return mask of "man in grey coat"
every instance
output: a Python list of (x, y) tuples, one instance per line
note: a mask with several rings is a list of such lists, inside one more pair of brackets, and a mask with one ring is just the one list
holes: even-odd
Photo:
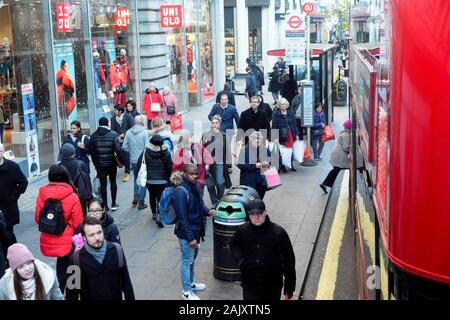
[(134, 198), (131, 205), (135, 206), (138, 205), (138, 209), (141, 210), (147, 208), (147, 205), (145, 204), (146, 188), (137, 185), (138, 166), (137, 162), (140, 156), (143, 152), (145, 150), (145, 146), (149, 143), (149, 137), (145, 122), (145, 116), (139, 115), (134, 118), (135, 123), (131, 129), (126, 132), (122, 148), (128, 152), (130, 156), (131, 169), (133, 170), (134, 180)]

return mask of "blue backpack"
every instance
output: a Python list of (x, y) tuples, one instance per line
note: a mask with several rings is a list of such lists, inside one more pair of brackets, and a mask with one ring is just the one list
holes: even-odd
[(172, 203), (173, 196), (176, 189), (179, 188), (183, 190), (186, 195), (188, 203), (189, 201), (189, 193), (186, 188), (182, 186), (176, 187), (166, 187), (163, 192), (160, 199), (158, 207), (159, 207), (160, 219), (164, 224), (168, 225), (176, 223), (177, 219), (177, 215)]

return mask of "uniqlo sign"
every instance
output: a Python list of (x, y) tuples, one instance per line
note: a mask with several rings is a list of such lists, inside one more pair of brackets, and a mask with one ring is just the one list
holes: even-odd
[(160, 19), (161, 27), (164, 28), (181, 28), (182, 26), (182, 5), (161, 5), (160, 8)]
[(127, 28), (130, 23), (130, 11), (125, 7), (117, 7), (115, 11), (114, 17), (115, 21), (116, 29), (123, 29)]
[(68, 32), (72, 31), (71, 26), (71, 4), (69, 3), (61, 2), (57, 2), (56, 4), (57, 26), (57, 31), (60, 32)]

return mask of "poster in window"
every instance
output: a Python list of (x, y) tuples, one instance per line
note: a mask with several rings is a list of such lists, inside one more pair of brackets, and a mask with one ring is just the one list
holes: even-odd
[(74, 58), (73, 47), (71, 41), (62, 40), (60, 41), (55, 41), (54, 48), (54, 62), (55, 66), (58, 70), (55, 76), (58, 108), (61, 118), (70, 121), (77, 120), (76, 90), (75, 77)]

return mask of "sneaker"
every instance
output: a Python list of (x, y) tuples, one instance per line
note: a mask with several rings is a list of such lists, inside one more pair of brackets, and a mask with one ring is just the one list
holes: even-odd
[(195, 282), (191, 284), (191, 287), (192, 291), (199, 291), (204, 290), (206, 289), (206, 285), (203, 283), (195, 283)]
[(138, 206), (138, 210), (142, 210), (148, 207), (149, 206), (144, 203), (140, 203)]
[(158, 219), (154, 222), (157, 224), (158, 228), (164, 228), (164, 225), (161, 220)]
[(157, 213), (152, 213), (152, 219), (155, 220), (157, 219)]
[(139, 199), (136, 197), (135, 196), (132, 202), (132, 206), (135, 207), (136, 207), (137, 203), (138, 205)]
[(326, 195), (328, 192), (326, 186), (323, 184), (318, 185), (320, 186), (320, 187), (324, 192)]
[(113, 203), (111, 207), (111, 211), (115, 211), (119, 209), (119, 205), (115, 203)]
[(125, 182), (129, 181), (130, 177), (131, 176), (127, 173), (124, 173), (124, 175), (122, 181)]
[(186, 292), (182, 290), (182, 298), (185, 300), (200, 300), (200, 299), (192, 290), (187, 292)]
[(323, 159), (320, 157), (317, 158), (319, 162), (320, 161)]

